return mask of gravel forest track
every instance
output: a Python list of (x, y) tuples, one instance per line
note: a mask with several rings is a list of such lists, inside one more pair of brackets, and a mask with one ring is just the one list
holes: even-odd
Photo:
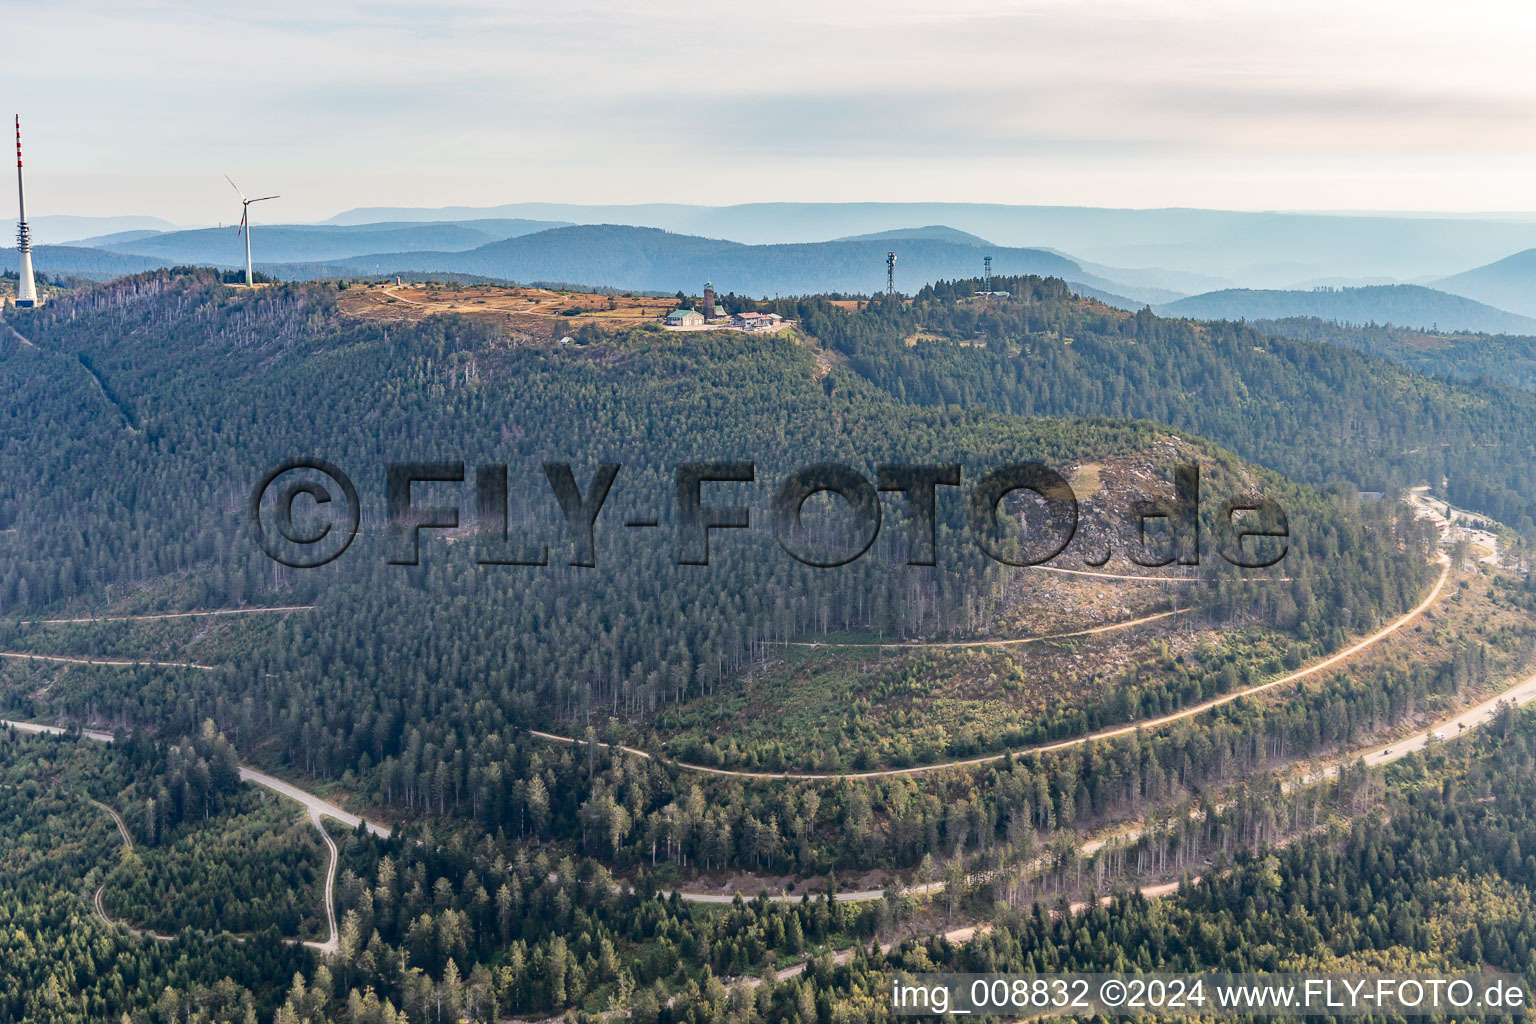
[[(1502, 707), (1519, 708), (1536, 700), (1536, 675), (1532, 675), (1407, 737), (1383, 743), (1377, 743), (1340, 754), (1305, 777), (1298, 777), (1282, 784), (1285, 792), (1317, 784), (1338, 776), (1343, 767), (1359, 763), (1371, 768), (1383, 767), (1425, 750), (1438, 743), (1448, 743), (1492, 722)], [(1091, 856), (1113, 843), (1122, 844), (1136, 841), (1144, 833), (1140, 824), (1118, 829), (1111, 834), (1082, 843), (1078, 848), (1083, 857)], [(834, 897), (837, 901), (862, 902), (885, 898), (886, 888), (837, 892)], [(691, 902), (726, 904), (733, 902), (736, 894), (677, 892), (679, 898)], [(794, 903), (817, 897), (820, 892), (766, 894), (765, 898), (772, 902)], [(934, 882), (902, 889), (909, 895), (935, 895), (944, 892), (944, 882)], [(1177, 888), (1177, 882), (1142, 887), (1140, 891), (1148, 897), (1165, 895)], [(663, 891), (662, 896), (671, 896), (671, 891)]]
[[(1332, 778), (1344, 764), (1361, 762), (1370, 767), (1381, 767), (1407, 757), (1440, 742), (1451, 742), (1493, 721), (1501, 707), (1521, 707), (1536, 700), (1535, 674), (1406, 739), (1376, 745), (1338, 757), (1333, 764), (1298, 785)], [(354, 829), (361, 820), (317, 796), (265, 774), (241, 767), (241, 778), (302, 802), (318, 828), (321, 816), (331, 817)], [(326, 890), (326, 906), (330, 935), (326, 942), (303, 942), (306, 946), (328, 954), (338, 947), (334, 917), (334, 879), (339, 856), (333, 840), (321, 829), (331, 854)], [(1134, 841), (1140, 833), (1139, 825), (1081, 845), (1085, 857), (1113, 842)], [(678, 890), (674, 893), (685, 902), (721, 905), (733, 903), (737, 894), (694, 892)], [(885, 898), (887, 889), (837, 891), (833, 898), (840, 902), (868, 902)], [(26, 732), (68, 735), (64, 728), (0, 719), (0, 724)], [(820, 893), (764, 894), (770, 902), (792, 903), (818, 897)], [(1141, 887), (1142, 894), (1152, 899), (1177, 890), (1177, 882)], [(945, 889), (941, 881), (905, 889), (911, 895), (936, 895)], [(369, 821), (367, 831), (380, 838), (389, 838), (393, 832), (387, 827)], [(111, 735), (94, 730), (81, 733), (82, 738), (110, 742)], [(110, 924), (117, 924), (106, 915), (98, 888), (95, 899), (98, 916)], [(129, 929), (137, 934), (145, 934), (166, 942), (172, 937)], [(660, 895), (670, 897), (675, 891), (665, 890)]]
[(88, 801), (99, 808), (106, 811), (112, 818), (123, 840), (125, 849), (125, 855), (129, 856), (133, 855), (133, 843), (123, 820), (115, 809), (88, 796)]
[[(1450, 741), (1491, 721), (1501, 706), (1522, 706), (1536, 699), (1536, 676), (1531, 676), (1410, 738), (1340, 758), (1318, 778), (1335, 775), (1342, 764), (1360, 761), (1372, 767), (1389, 764), (1441, 741)], [(372, 835), (387, 840), (393, 833), (388, 827), (361, 819), (313, 793), (249, 767), (240, 766), (240, 777), (302, 804), (330, 852), (324, 900), (328, 927), (327, 941), (301, 943), (325, 956), (336, 952), (339, 943), (334, 904), (334, 884), (340, 853), (320, 820), (327, 816), (352, 829), (363, 823)], [(1115, 735), (1183, 719), (1251, 694), (1293, 682), (1338, 664), (1420, 617), (1440, 595), (1449, 576), (1450, 560), (1441, 558), (1442, 573), (1426, 598), (1406, 615), (1342, 651), (1294, 673), (1167, 716), (1016, 753), (1063, 748), (1108, 735)], [(774, 779), (839, 779), (918, 774), (998, 760), (1008, 753), (911, 769), (895, 769), (882, 772), (809, 775), (740, 772), (676, 763), (678, 767), (718, 774)], [(674, 894), (686, 902), (727, 905), (735, 900), (735, 894), (678, 891)], [(31, 733), (70, 735), (63, 727), (0, 719), (0, 725)], [(841, 902), (866, 902), (884, 898), (887, 889), (837, 892), (833, 898)], [(97, 889), (93, 902), (101, 920), (165, 942), (173, 937), (132, 929), (124, 923), (111, 921), (102, 903), (102, 888)], [(1177, 882), (1142, 887), (1141, 894), (1154, 899), (1177, 890)], [(913, 895), (935, 895), (945, 888), (941, 881), (906, 889)], [(820, 894), (768, 894), (772, 902), (799, 902)], [(111, 734), (98, 730), (81, 730), (77, 735), (96, 742), (112, 742)], [(99, 804), (111, 814), (131, 852), (131, 841), (119, 815), (107, 805)], [(583, 742), (532, 730), (533, 735), (555, 742), (574, 744)], [(974, 933), (974, 926), (945, 933), (958, 942)], [(1082, 845), (1083, 852), (1090, 855), (1111, 840), (1101, 839)], [(804, 963), (780, 970), (780, 977), (791, 977), (804, 970)], [(1136, 829), (1116, 833), (1115, 840), (1135, 839)], [(620, 746), (622, 750), (646, 759), (653, 756), (638, 749)]]
[(0, 652), (0, 658), (58, 663), (121, 667), (132, 667), (137, 666), (171, 668), (182, 668), (203, 671), (215, 671), (218, 666), (189, 662), (70, 656), (37, 654), (28, 652)]
[(336, 923), (334, 903), (334, 886), (339, 860), (339, 850), (322, 823), (320, 815), (311, 809), (308, 814), (311, 821), (319, 831), (329, 851), (329, 862), (324, 892), (324, 905), (327, 917), (328, 937), (324, 943), (305, 942), (305, 946), (315, 949), (323, 955), (332, 955), (339, 950), (339, 935)]
[(425, 304), (417, 300), (407, 298), (396, 293), (394, 289), (401, 286), (391, 286), (382, 289), (382, 293), (393, 299), (412, 305), (421, 306)]
[(1024, 645), (1112, 632), (1133, 628), (1140, 625), (1187, 613), (1189, 608), (1161, 612), (1135, 619), (1113, 623), (1071, 632), (1020, 638), (956, 641), (839, 642), (831, 641), (790, 641), (787, 646), (805, 647), (905, 649), (914, 648), (974, 648)]
[(24, 626), (111, 622), (170, 620), (184, 618), (249, 615), (313, 610), (314, 604), (300, 605), (200, 610), (169, 613), (153, 613), (130, 615), (112, 615), (29, 620), (20, 620), (19, 624)]
[(5, 329), (24, 347), (37, 350), (38, 346), (8, 323), (5, 323)]
[[(316, 795), (254, 769), (241, 766), (239, 772), (240, 780), (252, 782), (302, 805), (311, 821), (319, 831), (329, 851), (329, 859), (324, 899), (328, 928), (328, 938), (324, 942), (302, 941), (303, 945), (326, 955), (334, 953), (340, 945), (334, 906), (334, 884), (339, 861), (339, 851), (321, 821), (322, 817), (330, 817), (353, 829), (363, 823), (363, 819)], [(8, 727), (27, 733), (53, 735), (71, 735), (70, 731), (62, 727), (0, 719), (0, 727)], [(112, 920), (106, 913), (101, 900), (103, 886), (97, 890), (94, 900), (98, 916), (108, 924), (121, 924), (135, 934), (149, 935), (157, 940), (168, 941), (173, 937), (142, 931)], [(112, 734), (97, 730), (80, 730), (79, 737), (93, 741), (109, 743), (113, 740)], [(131, 853), (132, 844), (122, 820), (112, 808), (92, 800), (112, 815)], [(392, 829), (368, 821), (365, 825), (371, 834), (384, 839), (391, 837)]]
[[(1062, 740), (973, 757), (920, 766), (841, 773), (770, 772), (720, 768), (669, 759), (626, 745), (594, 741), (599, 747), (617, 749), (636, 756), (665, 763), (684, 771), (730, 777), (769, 780), (860, 780), (913, 776), (998, 762), (1008, 757), (1052, 752), (1081, 746), (1088, 743), (1158, 728), (1199, 715), (1244, 698), (1299, 681), (1343, 662), (1415, 621), (1438, 599), (1450, 575), (1451, 563), (1447, 556), (1441, 555), (1437, 562), (1441, 567), (1441, 573), (1428, 594), (1416, 607), (1386, 626), (1352, 645), (1307, 667), (1272, 680), (1231, 692), (1156, 718), (1144, 719)], [(536, 730), (529, 730), (531, 735), (556, 743), (584, 745), (587, 741)]]
[[(295, 605), (274, 607), (243, 609), (216, 609), (185, 612), (30, 620), (20, 620), (19, 624), (25, 626), (77, 624), (88, 623), (167, 620), (185, 618), (291, 612), (312, 609), (314, 605)], [(120, 667), (140, 667), (181, 668), (202, 671), (216, 671), (220, 666), (192, 662), (89, 656), (71, 656), (12, 651), (0, 651), (0, 658), (68, 664)]]
[(105, 924), (110, 927), (121, 927), (133, 935), (141, 937), (147, 937), (160, 942), (169, 942), (175, 939), (174, 935), (163, 934), (136, 928), (124, 922), (113, 919), (106, 912), (103, 901), (103, 896), (105, 885), (100, 885), (93, 895), (93, 904), (96, 915)]

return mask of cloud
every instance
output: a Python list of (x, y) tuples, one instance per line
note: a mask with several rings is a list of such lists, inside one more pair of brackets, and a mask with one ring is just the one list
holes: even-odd
[(1536, 169), (1536, 84), (1525, 70), (1536, 35), (1536, 8), (1523, 4), (1297, 0), (1284, 5), (1208, 0), (1059, 0), (718, 3), (627, 4), (590, 0), (558, 5), (273, 2), (245, 8), (174, 1), (124, 6), (64, 0), (20, 14), (31, 43), (11, 56), (15, 101), (28, 117), (39, 212), (152, 212), (183, 223), (223, 217), (222, 172), (278, 183), (292, 218), (317, 218), (353, 205), (490, 204), (520, 200), (725, 202), (780, 198), (964, 198), (976, 185), (1031, 189), (1041, 201), (1275, 207), (1371, 206), (1376, 201), (1427, 208), (1526, 207), (1521, 177)]

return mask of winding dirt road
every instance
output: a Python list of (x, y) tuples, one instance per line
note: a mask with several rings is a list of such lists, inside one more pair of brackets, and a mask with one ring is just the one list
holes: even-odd
[[(256, 608), (200, 610), (187, 612), (26, 620), (20, 620), (19, 624), (25, 626), (160, 620), (201, 617), (247, 615), (269, 613), (281, 613), (313, 609), (313, 604)], [(0, 652), (0, 658), (70, 664), (123, 667), (143, 666), (214, 671), (218, 666), (192, 662), (81, 656), (52, 655), (27, 652)]]
[(93, 898), (93, 905), (98, 918), (109, 927), (122, 927), (134, 936), (147, 937), (160, 942), (169, 942), (174, 940), (174, 935), (163, 934), (136, 928), (124, 922), (111, 918), (106, 912), (103, 900), (104, 884), (95, 891)]
[[(329, 851), (329, 861), (324, 893), (324, 902), (328, 927), (328, 938), (323, 942), (305, 941), (304, 945), (326, 955), (334, 954), (339, 948), (339, 933), (337, 928), (334, 903), (334, 886), (339, 860), (339, 850), (321, 822), (322, 817), (330, 817), (353, 829), (364, 823), (362, 819), (345, 811), (338, 806), (315, 795), (281, 780), (241, 765), (239, 772), (241, 780), (252, 782), (299, 803), (304, 807), (311, 821), (320, 833)], [(386, 839), (392, 835), (392, 829), (369, 821), (365, 826), (369, 832), (379, 838)]]
[(312, 810), (309, 814), (310, 819), (320, 833), (329, 851), (329, 863), (324, 892), (324, 905), (327, 917), (328, 937), (324, 943), (305, 942), (305, 945), (315, 949), (323, 955), (332, 955), (339, 950), (339, 935), (336, 923), (334, 905), (334, 885), (339, 859), (339, 851), (323, 825), (319, 814)]
[[(1362, 752), (1341, 756), (1321, 772), (1295, 784), (1308, 784), (1335, 776), (1344, 765), (1362, 762), (1370, 767), (1382, 767), (1441, 742), (1451, 742), (1492, 721), (1502, 706), (1519, 707), (1536, 700), (1536, 674), (1410, 737), (1368, 748)], [(241, 777), (303, 804), (312, 822), (319, 828), (331, 855), (325, 892), (329, 937), (325, 942), (303, 942), (305, 946), (327, 955), (335, 952), (339, 944), (334, 912), (334, 881), (340, 852), (321, 825), (320, 817), (331, 817), (354, 829), (362, 819), (315, 795), (266, 774), (242, 766)], [(1089, 857), (1111, 843), (1133, 841), (1141, 833), (1138, 826), (1081, 845), (1081, 854)], [(721, 905), (733, 903), (737, 894), (703, 893), (678, 890), (674, 894), (686, 902)], [(833, 898), (840, 902), (868, 902), (884, 898), (887, 889), (838, 891)], [(69, 732), (63, 728), (1, 719), (0, 724), (25, 732), (64, 735)], [(1178, 882), (1141, 887), (1141, 893), (1150, 899), (1168, 895), (1177, 889)], [(820, 893), (764, 894), (770, 902), (794, 903), (817, 897)], [(911, 895), (935, 895), (944, 891), (944, 882), (933, 882), (904, 890)], [(81, 732), (83, 738), (110, 743), (111, 735), (94, 729)], [(391, 829), (368, 821), (367, 830), (379, 838), (390, 838)], [(95, 896), (98, 915), (109, 923), (115, 923), (105, 913), (99, 888)], [(131, 849), (131, 843), (119, 817), (107, 805), (101, 805), (112, 814)], [(965, 928), (948, 934), (954, 942), (971, 937)], [(780, 977), (791, 977), (805, 969), (803, 963), (787, 969)], [(129, 929), (165, 942), (172, 937)], [(667, 890), (660, 895), (670, 898), (675, 891)]]
[(1072, 632), (1021, 638), (939, 642), (909, 641), (885, 642), (850, 642), (804, 641), (789, 642), (787, 646), (819, 648), (966, 648), (1012, 646), (1030, 644), (1119, 631), (1178, 615), (1184, 614), (1191, 610), (1187, 608), (1162, 612), (1131, 620), (1107, 624)]
[[(254, 783), (301, 804), (320, 833), (329, 851), (329, 861), (324, 896), (329, 936), (324, 942), (302, 941), (303, 945), (326, 955), (333, 954), (339, 947), (339, 935), (336, 923), (334, 903), (334, 885), (339, 859), (339, 851), (321, 822), (322, 817), (330, 817), (353, 829), (364, 821), (321, 797), (251, 768), (240, 766), (239, 775), (242, 780)], [(69, 735), (70, 731), (62, 727), (0, 719), (0, 726), (32, 734)], [(97, 890), (94, 900), (98, 914), (107, 924), (121, 924), (136, 934), (150, 935), (158, 940), (167, 941), (172, 937), (136, 930), (122, 922), (114, 922), (106, 913), (101, 901), (102, 887)], [(98, 730), (81, 730), (79, 736), (97, 742), (112, 742), (112, 734)], [(132, 844), (122, 820), (115, 811), (103, 804), (99, 804), (111, 814), (131, 852)], [(368, 831), (377, 837), (387, 839), (393, 832), (387, 827), (370, 822), (366, 824)]]
[(155, 613), (131, 615), (114, 615), (28, 620), (20, 620), (20, 624), (25, 626), (112, 622), (166, 620), (185, 618), (224, 616), (235, 616), (313, 610), (315, 605), (298, 605), (224, 609), (215, 609), (168, 613)]
[[(1008, 757), (1044, 753), (1073, 748), (1092, 742), (1159, 728), (1198, 715), (1241, 699), (1298, 681), (1339, 664), (1415, 621), (1438, 599), (1450, 575), (1450, 559), (1442, 554), (1437, 562), (1441, 567), (1440, 575), (1426, 597), (1414, 608), (1388, 625), (1345, 649), (1304, 668), (1269, 681), (1228, 693), (1166, 715), (1107, 728), (1068, 739), (975, 757), (914, 767), (842, 773), (767, 772), (720, 768), (669, 759), (626, 745), (594, 741), (599, 747), (617, 749), (636, 756), (669, 764), (681, 770), (711, 775), (768, 780), (854, 780), (913, 776), (998, 762)], [(565, 744), (583, 744), (587, 741), (529, 729), (531, 735), (553, 742)]]
[[(1400, 740), (1377, 744), (1338, 756), (1318, 772), (1284, 783), (1285, 792), (1315, 784), (1337, 776), (1345, 766), (1360, 763), (1372, 768), (1385, 766), (1441, 743), (1449, 743), (1491, 722), (1503, 707), (1519, 708), (1536, 700), (1536, 675), (1532, 675), (1479, 702)], [(1143, 833), (1142, 826), (1136, 825), (1078, 846), (1081, 856), (1091, 856), (1113, 843), (1135, 842)], [(678, 897), (689, 902), (728, 904), (734, 901), (735, 894), (677, 892)], [(865, 902), (884, 898), (886, 889), (837, 892), (833, 899), (850, 902)], [(944, 882), (934, 882), (902, 890), (910, 895), (934, 895), (944, 892)], [(1149, 898), (1167, 895), (1177, 889), (1178, 882), (1141, 887), (1141, 893)], [(769, 894), (765, 897), (771, 902), (803, 902), (808, 894)], [(813, 898), (821, 896), (820, 892), (809, 894)], [(743, 899), (755, 898), (743, 893)], [(1082, 908), (1074, 903), (1074, 911)]]
[[(1438, 742), (1448, 742), (1492, 720), (1502, 705), (1522, 706), (1536, 699), (1536, 679), (1536, 674), (1410, 738), (1380, 746), (1339, 760), (1319, 777), (1337, 773), (1344, 764), (1359, 760), (1372, 767), (1389, 764)], [(1022, 751), (1026, 752), (1060, 749), (1190, 717), (1246, 696), (1295, 681), (1331, 667), (1388, 636), (1422, 615), (1441, 593), (1450, 573), (1449, 560), (1442, 559), (1442, 573), (1427, 597), (1412, 611), (1348, 648), (1295, 673), (1158, 718)], [(352, 814), (314, 794), (252, 768), (240, 766), (239, 777), (301, 804), (322, 836), (330, 854), (324, 898), (328, 929), (327, 941), (302, 943), (326, 956), (335, 953), (340, 943), (334, 908), (334, 884), (340, 852), (320, 821), (327, 816), (353, 829), (362, 824), (376, 837), (389, 839), (393, 830)], [(830, 779), (909, 775), (999, 760), (1006, 753), (924, 767), (861, 773), (808, 775), (742, 772), (676, 763), (681, 768), (716, 774), (775, 779)], [(28, 733), (64, 735), (70, 731), (60, 727), (0, 719), (0, 724)], [(730, 904), (736, 895), (676, 891), (678, 898), (695, 903)], [(866, 902), (884, 898), (886, 889), (838, 892), (834, 898), (844, 902)], [(1082, 853), (1090, 855), (1110, 842), (1134, 838), (1134, 830), (1082, 845)], [(1154, 898), (1176, 890), (1176, 882), (1142, 888), (1143, 895)], [(906, 890), (915, 896), (942, 893), (945, 884), (936, 882)], [(99, 742), (111, 742), (112, 734), (97, 730), (81, 730), (80, 737)], [(806, 893), (767, 895), (772, 902), (799, 902), (808, 898)], [(573, 744), (583, 742), (536, 731), (532, 734), (554, 742)], [(109, 807), (101, 805), (111, 813), (131, 851), (131, 842), (119, 816)], [(96, 910), (103, 920), (110, 922), (101, 901), (101, 888), (95, 894)], [(970, 937), (975, 929), (960, 929), (950, 934), (956, 942)], [(804, 969), (803, 964), (780, 971), (780, 977), (790, 977)], [(619, 748), (645, 759), (653, 756), (635, 748)], [(163, 941), (171, 937), (139, 932)]]
[(396, 293), (394, 289), (401, 286), (389, 286), (382, 289), (382, 293), (394, 299), (408, 304), (420, 306), (425, 304), (417, 300), (410, 299)]
[(187, 662), (132, 659), (98, 658), (39, 654), (24, 652), (0, 652), (0, 658), (58, 663), (122, 667), (144, 666), (149, 667), (182, 668), (205, 671), (214, 671), (218, 666)]
[(133, 852), (133, 843), (123, 820), (115, 809), (88, 796), (88, 801), (97, 807), (107, 812), (112, 818), (123, 840), (125, 849), (125, 856), (131, 856)]

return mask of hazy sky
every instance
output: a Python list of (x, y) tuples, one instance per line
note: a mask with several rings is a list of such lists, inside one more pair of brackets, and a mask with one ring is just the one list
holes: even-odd
[(255, 4), (8, 2), (5, 56), (5, 93), (24, 120), (31, 214), (153, 214), (182, 224), (237, 220), (238, 203), (221, 175), (228, 172), (249, 193), (282, 192), (263, 220), (316, 220), (357, 205), (490, 205), (516, 201), (732, 203), (765, 200), (954, 200), (1140, 207), (1173, 205), (1252, 209), (1536, 210), (1536, 3), (1422, 0), (1122, 0), (942, 0), (706, 2), (419, 3), (264, 0)]

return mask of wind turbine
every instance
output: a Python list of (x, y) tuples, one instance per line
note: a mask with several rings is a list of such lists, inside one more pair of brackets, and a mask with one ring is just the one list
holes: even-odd
[(254, 203), (281, 197), (274, 195), (252, 199), (246, 198), (227, 174), (226, 179), (240, 196), (243, 204), (242, 215), (237, 235), (243, 233), (245, 237), (247, 263), (246, 270), (246, 283), (248, 287), (253, 287), (253, 271), (250, 239), (249, 206)]

